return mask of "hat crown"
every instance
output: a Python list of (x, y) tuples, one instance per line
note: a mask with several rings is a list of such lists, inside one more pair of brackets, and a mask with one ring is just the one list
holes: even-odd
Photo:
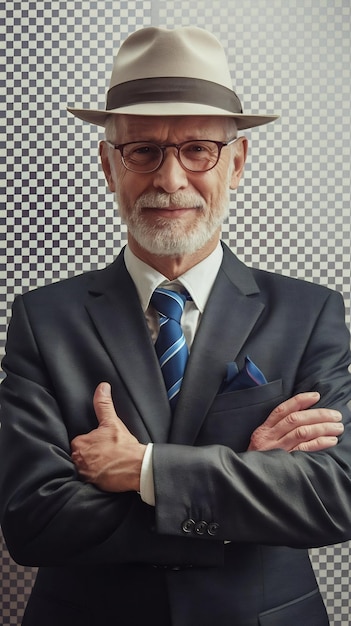
[(210, 33), (198, 27), (185, 27), (172, 30), (155, 27), (149, 27), (138, 31), (131, 34), (122, 45), (115, 59), (110, 82), (110, 88), (128, 81), (148, 78), (165, 77), (178, 77), (193, 78), (211, 81), (232, 89), (231, 78), (224, 50), (218, 40)]

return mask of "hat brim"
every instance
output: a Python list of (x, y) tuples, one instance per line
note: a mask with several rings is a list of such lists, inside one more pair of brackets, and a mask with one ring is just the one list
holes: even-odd
[(130, 115), (155, 116), (214, 116), (235, 118), (238, 130), (242, 130), (270, 123), (279, 118), (279, 115), (249, 115), (241, 113), (233, 113), (224, 109), (202, 104), (193, 103), (175, 102), (154, 102), (129, 105), (128, 106), (110, 110), (98, 110), (67, 107), (68, 111), (80, 119), (96, 125), (104, 127), (108, 116), (113, 115), (125, 114)]

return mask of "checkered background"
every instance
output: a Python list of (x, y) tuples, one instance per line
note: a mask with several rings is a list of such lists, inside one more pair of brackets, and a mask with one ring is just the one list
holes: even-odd
[[(1, 221), (0, 316), (1, 351), (14, 294), (111, 262), (126, 236), (114, 212), (112, 197), (106, 194), (104, 178), (98, 163), (97, 146), (102, 132), (66, 114), (65, 105), (88, 104), (94, 107), (103, 105), (114, 54), (128, 34), (141, 26), (158, 25), (170, 27), (193, 24), (210, 29), (225, 45), (231, 66), (234, 86), (247, 112), (280, 112), (280, 121), (247, 133), (251, 146), (244, 182), (232, 199), (231, 220), (224, 226), (224, 238), (245, 262), (325, 284), (344, 293), (349, 322), (350, 284), (350, 88), (351, 80), (350, 35), (351, 13), (350, 0), (195, 0), (45, 1), (0, 1), (3, 62), (1, 99), (7, 112), (1, 165), (4, 170)], [(349, 544), (311, 551), (311, 555), (333, 626), (349, 625), (350, 602)], [(0, 560), (1, 603), (0, 620), (3, 625), (18, 625), (36, 571), (15, 565), (2, 545)]]

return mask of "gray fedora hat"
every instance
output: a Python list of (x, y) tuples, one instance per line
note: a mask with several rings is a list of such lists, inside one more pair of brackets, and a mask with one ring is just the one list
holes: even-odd
[(252, 115), (244, 114), (238, 97), (232, 88), (231, 78), (225, 53), (219, 41), (208, 31), (195, 27), (187, 27), (171, 30), (154, 27), (148, 27), (135, 32), (127, 38), (120, 48), (114, 62), (105, 108), (101, 110), (68, 107), (68, 111), (83, 120), (103, 127), (108, 116), (112, 114), (121, 114), (151, 116), (202, 116), (219, 116), (235, 118), (239, 130), (265, 124), (277, 120), (278, 115)]

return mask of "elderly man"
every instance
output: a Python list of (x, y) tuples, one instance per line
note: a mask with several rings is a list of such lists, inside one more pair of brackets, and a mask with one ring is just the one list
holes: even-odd
[(237, 131), (273, 121), (276, 116), (244, 114), (232, 86), (223, 50), (211, 33), (191, 27), (174, 30), (147, 28), (130, 35), (116, 56), (105, 110), (69, 109), (76, 116), (106, 128), (100, 151), (103, 170), (128, 229), (128, 244), (110, 267), (36, 290), (16, 299), (3, 364), (7, 375), (2, 387), (1, 474), (1, 520), (7, 544), (15, 561), (40, 567), (23, 622), (27, 626), (142, 626), (210, 626), (215, 621), (220, 626), (324, 626), (328, 619), (309, 560), (307, 548), (345, 541), (351, 537), (351, 484), (349, 336), (344, 323), (342, 296), (323, 287), (246, 267), (220, 241), (221, 224), (228, 217), (229, 191), (238, 188), (247, 155), (247, 139)]

